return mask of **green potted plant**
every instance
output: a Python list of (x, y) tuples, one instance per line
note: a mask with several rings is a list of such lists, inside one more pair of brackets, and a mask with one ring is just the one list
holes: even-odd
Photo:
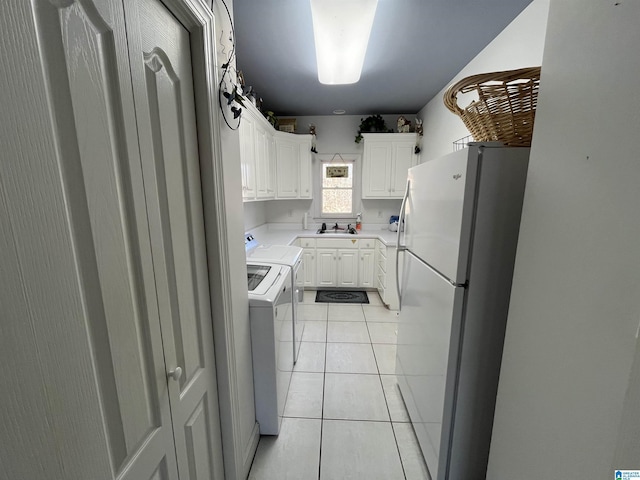
[(372, 115), (366, 118), (361, 119), (361, 123), (358, 130), (355, 140), (356, 143), (360, 143), (363, 140), (362, 133), (375, 132), (387, 132), (387, 127), (384, 120), (381, 115)]
[(277, 129), (278, 125), (278, 119), (274, 112), (272, 111), (267, 111), (266, 113), (266, 117), (269, 122), (275, 128), (273, 129)]

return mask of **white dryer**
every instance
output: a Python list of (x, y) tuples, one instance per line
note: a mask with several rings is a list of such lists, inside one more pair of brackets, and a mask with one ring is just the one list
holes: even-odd
[(293, 319), (292, 326), (294, 338), (293, 351), (294, 364), (297, 360), (305, 324), (301, 320), (303, 316), (304, 279), (303, 262), (303, 249), (295, 246), (281, 245), (261, 245), (258, 239), (252, 233), (245, 233), (245, 246), (247, 262), (265, 262), (273, 264), (285, 265), (291, 268), (292, 272), (293, 308)]
[(247, 266), (249, 298), (250, 324), (254, 381), (256, 417), (260, 427), (260, 433), (264, 435), (278, 435), (293, 370), (293, 331), (291, 327), (293, 320), (293, 290), (291, 286), (291, 270), (288, 266), (256, 262), (248, 262)]

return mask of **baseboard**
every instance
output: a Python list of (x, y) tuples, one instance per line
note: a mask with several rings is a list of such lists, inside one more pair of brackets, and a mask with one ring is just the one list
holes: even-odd
[(252, 465), (260, 438), (259, 428), (259, 424), (256, 422), (252, 431), (250, 438), (243, 456), (243, 478), (247, 478)]

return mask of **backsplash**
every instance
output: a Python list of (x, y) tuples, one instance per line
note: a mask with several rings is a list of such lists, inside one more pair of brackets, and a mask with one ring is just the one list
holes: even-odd
[[(255, 207), (251, 204), (245, 204), (245, 227), (251, 228), (264, 223), (289, 223), (302, 225), (304, 214), (307, 213), (309, 228), (316, 224), (327, 223), (355, 223), (355, 215), (352, 217), (324, 219), (313, 215), (314, 209), (314, 201), (306, 200), (275, 200), (277, 201), (257, 202), (265, 205), (263, 221), (258, 223), (263, 218), (254, 213), (261, 207)], [(398, 215), (401, 205), (401, 200), (366, 200), (356, 201), (356, 205), (360, 202), (360, 207), (356, 206), (356, 210), (362, 213), (362, 222), (365, 227), (369, 224), (387, 224), (391, 215)], [(247, 218), (247, 212), (251, 212), (251, 222)]]

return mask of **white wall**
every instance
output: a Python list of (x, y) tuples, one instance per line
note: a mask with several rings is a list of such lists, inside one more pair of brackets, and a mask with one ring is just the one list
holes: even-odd
[[(452, 142), (470, 134), (459, 117), (448, 110), (443, 104), (443, 94), (448, 86), (468, 76), (480, 73), (514, 69), (541, 65), (549, 4), (549, 0), (533, 0), (533, 2), (463, 69), (416, 115), (424, 121), (424, 135), (421, 156), (421, 162), (452, 152)], [(466, 106), (468, 102), (460, 104)]]
[[(600, 479), (613, 478), (614, 458), (617, 439), (633, 439), (635, 459), (619, 447), (618, 461), (627, 460), (626, 468), (640, 468), (637, 446), (640, 405), (628, 404), (623, 418), (623, 407), (637, 343), (636, 334), (640, 317), (640, 255), (637, 244), (640, 237), (640, 167), (637, 138), (640, 128), (640, 97), (636, 94), (640, 68), (640, 28), (640, 3), (632, 1), (604, 2), (596, 0), (552, 0), (543, 61), (540, 95), (524, 206), (487, 478), (529, 480), (560, 478)], [(622, 420), (635, 420), (635, 433), (620, 427)]]
[(266, 208), (269, 203), (260, 201), (262, 202), (245, 202), (243, 206), (244, 224), (244, 230), (248, 231), (265, 223), (266, 221)]
[[(317, 137), (317, 149), (319, 154), (350, 153), (362, 153), (363, 147), (363, 143), (355, 143), (355, 137), (362, 119), (368, 117), (368, 115), (326, 115), (324, 116), (304, 116), (296, 117), (297, 121), (297, 128), (296, 133), (308, 133), (310, 123), (316, 125)], [(390, 115), (382, 115), (388, 129), (392, 129), (397, 132), (397, 118), (401, 115), (411, 121), (412, 127), (412, 131), (415, 124), (415, 120), (416, 114), (399, 113)]]

